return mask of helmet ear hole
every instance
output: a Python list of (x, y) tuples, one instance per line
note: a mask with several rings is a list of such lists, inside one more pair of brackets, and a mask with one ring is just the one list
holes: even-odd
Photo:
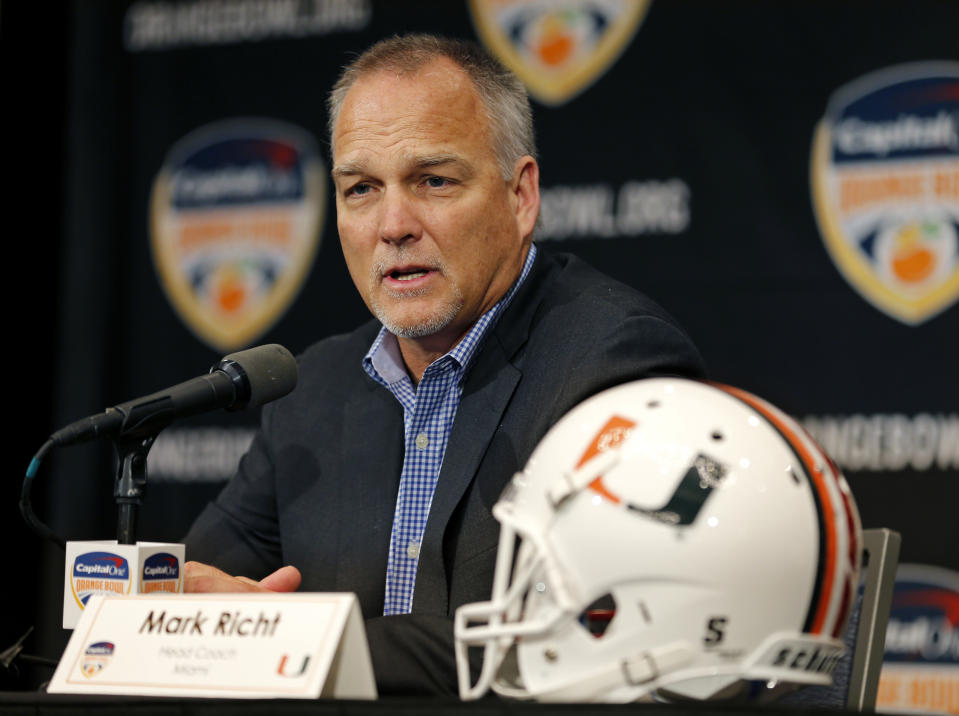
[(600, 638), (604, 636), (616, 615), (616, 603), (612, 594), (608, 593), (591, 602), (582, 612), (579, 619), (580, 623), (596, 638)]

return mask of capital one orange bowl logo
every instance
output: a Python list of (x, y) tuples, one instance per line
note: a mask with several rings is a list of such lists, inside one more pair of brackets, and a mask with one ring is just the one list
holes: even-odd
[(115, 649), (115, 644), (107, 641), (93, 643), (88, 645), (84, 651), (80, 666), (82, 674), (89, 678), (95, 676), (109, 664), (113, 657)]
[(228, 351), (247, 346), (268, 330), (289, 308), (307, 276), (318, 249), (325, 206), (325, 171), (310, 134), (295, 126), (269, 119), (233, 119), (209, 124), (190, 133), (171, 147), (155, 180), (151, 200), (151, 244), (159, 279), (174, 309), (196, 336), (216, 350)]
[(858, 79), (838, 89), (831, 98), (812, 142), (811, 187), (816, 218), (829, 255), (849, 283), (873, 306), (905, 324), (917, 325), (944, 311), (959, 300), (959, 62), (928, 62), (889, 67)]
[(132, 583), (129, 561), (123, 556), (103, 551), (93, 551), (76, 556), (70, 572), (70, 585), (73, 596), (79, 608), (84, 609), (92, 595), (129, 595)]
[(470, 0), (469, 8), (480, 39), (495, 55), (523, 81), (531, 95), (544, 104), (559, 105), (567, 102), (587, 88), (606, 72), (632, 40), (646, 13), (650, 0)]

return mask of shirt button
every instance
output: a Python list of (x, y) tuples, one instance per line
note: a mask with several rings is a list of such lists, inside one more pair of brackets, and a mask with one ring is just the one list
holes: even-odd
[(420, 546), (418, 542), (412, 541), (407, 545), (407, 555), (410, 559), (414, 559), (418, 558)]
[(429, 442), (429, 438), (425, 432), (422, 432), (416, 436), (415, 440), (415, 444), (418, 450), (423, 450), (428, 446)]

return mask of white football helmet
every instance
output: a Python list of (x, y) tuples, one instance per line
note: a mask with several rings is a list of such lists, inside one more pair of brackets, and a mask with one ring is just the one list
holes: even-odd
[[(630, 701), (638, 699), (721, 699), (742, 692), (780, 693), (782, 685), (830, 684), (832, 670), (845, 650), (840, 637), (857, 590), (861, 545), (859, 516), (843, 475), (798, 423), (769, 403), (736, 388), (682, 379), (653, 378), (618, 386), (592, 397), (572, 410), (548, 432), (492, 510), (502, 528), (491, 601), (460, 606), (455, 619), (456, 654), (461, 698), (478, 698), (491, 688), (500, 695), (549, 701)], [(483, 664), (477, 683), (471, 683), (468, 648), (482, 647)]]

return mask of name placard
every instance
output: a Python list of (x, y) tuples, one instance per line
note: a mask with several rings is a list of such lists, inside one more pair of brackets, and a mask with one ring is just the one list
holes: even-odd
[(237, 698), (331, 698), (374, 699), (376, 691), (364, 627), (355, 595), (346, 593), (248, 593), (236, 594), (142, 595), (122, 597), (92, 595), (48, 686), (48, 692)]

